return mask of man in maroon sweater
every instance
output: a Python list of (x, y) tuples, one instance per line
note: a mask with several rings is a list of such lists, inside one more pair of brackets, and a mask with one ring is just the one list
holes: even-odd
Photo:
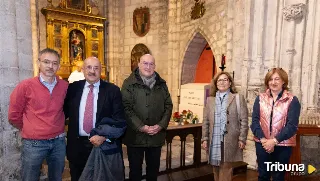
[(20, 130), (22, 138), (22, 181), (38, 181), (39, 179), (41, 166), (44, 158), (48, 164), (49, 181), (61, 181), (64, 168), (65, 156), (66, 149), (65, 142), (64, 123), (65, 125), (65, 116), (63, 112), (63, 105), (67, 90), (68, 84), (66, 81), (59, 79), (56, 73), (60, 67), (60, 56), (55, 50), (47, 48), (43, 50), (39, 53), (38, 65), (40, 71), (40, 75), (36, 77), (24, 80), (18, 84), (11, 94), (10, 99), (9, 111), (8, 115), (9, 121), (13, 126)]

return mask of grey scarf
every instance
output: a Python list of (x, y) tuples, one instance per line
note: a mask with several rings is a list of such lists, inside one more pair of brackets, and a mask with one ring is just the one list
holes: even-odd
[(143, 83), (151, 89), (152, 89), (156, 82), (156, 78), (155, 80), (156, 77), (156, 75), (154, 72), (153, 75), (150, 77), (146, 77), (141, 74), (139, 70), (139, 74), (143, 81)]
[(214, 114), (215, 119), (213, 129), (212, 139), (212, 143), (210, 149), (210, 154), (209, 161), (211, 165), (219, 166), (222, 159), (224, 158), (221, 158), (221, 147), (226, 129), (227, 115), (227, 105), (228, 95), (230, 91), (229, 89), (226, 94), (221, 98), (219, 90), (216, 94), (215, 101), (215, 116)]

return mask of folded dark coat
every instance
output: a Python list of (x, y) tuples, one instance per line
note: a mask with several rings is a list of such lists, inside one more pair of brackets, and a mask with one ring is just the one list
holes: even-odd
[(98, 147), (94, 147), (91, 152), (81, 176), (79, 181), (98, 181), (103, 180), (107, 181), (109, 180), (111, 181), (124, 180), (124, 166), (122, 152), (121, 137), (124, 133), (126, 128), (126, 120), (115, 120), (111, 118), (103, 118), (99, 125), (91, 131), (90, 136), (98, 135), (101, 136), (105, 136), (110, 141), (106, 141)]
[(112, 154), (120, 152), (122, 152), (121, 137), (124, 133), (126, 129), (126, 121), (124, 120), (115, 120), (111, 118), (106, 117), (101, 120), (101, 121), (97, 126), (96, 128), (92, 129), (91, 134), (90, 132), (90, 137), (97, 135), (103, 136), (110, 140), (110, 142), (106, 141), (101, 145), (100, 146), (100, 147), (105, 154)]

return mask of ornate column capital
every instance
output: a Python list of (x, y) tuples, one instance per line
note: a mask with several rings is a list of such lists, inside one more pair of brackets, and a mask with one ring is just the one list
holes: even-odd
[(101, 26), (98, 26), (97, 28), (99, 32), (101, 32), (105, 29)]
[(62, 24), (62, 27), (67, 27), (68, 23), (67, 21), (64, 21), (60, 24)]
[(86, 24), (86, 29), (89, 30), (91, 30), (92, 26), (93, 25), (88, 24), (87, 26)]
[(47, 24), (49, 25), (53, 25), (53, 23), (54, 19), (47, 19)]
[(297, 4), (294, 4), (287, 6), (283, 8), (283, 14), (285, 18), (285, 20), (290, 21), (294, 20), (301, 19), (305, 14), (306, 7), (305, 4), (301, 3)]

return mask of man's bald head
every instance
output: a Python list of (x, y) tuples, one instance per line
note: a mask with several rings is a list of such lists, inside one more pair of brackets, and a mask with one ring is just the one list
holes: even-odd
[(98, 58), (94, 57), (88, 57), (88, 58), (84, 60), (83, 72), (84, 72), (85, 79), (86, 79), (88, 83), (93, 84), (99, 81), (101, 76), (101, 64)]
[(141, 56), (140, 61), (138, 65), (139, 69), (141, 75), (146, 77), (150, 77), (154, 74), (155, 68), (155, 60), (153, 56), (149, 54), (144, 54), (146, 55)]
[(155, 62), (155, 61), (154, 57), (150, 54), (144, 54), (144, 55), (140, 57), (140, 63), (142, 59), (143, 60), (153, 60), (154, 64)]

